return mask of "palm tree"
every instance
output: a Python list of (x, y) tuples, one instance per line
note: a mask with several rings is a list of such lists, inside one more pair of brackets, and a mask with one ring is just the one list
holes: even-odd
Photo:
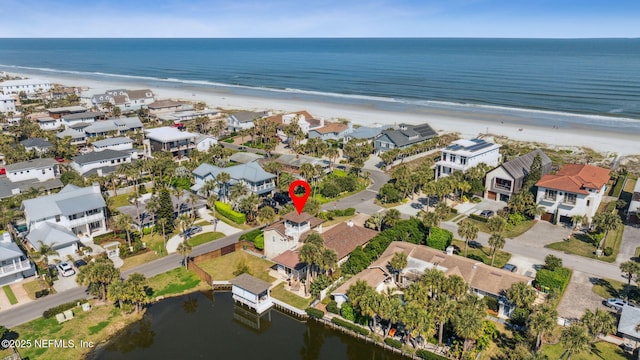
[(46, 244), (41, 240), (38, 240), (39, 248), (35, 253), (38, 257), (42, 259), (47, 270), (50, 279), (51, 277), (51, 273), (49, 267), (49, 256), (60, 255), (54, 248), (56, 244), (55, 242), (50, 245)]
[(187, 230), (191, 227), (192, 222), (192, 218), (189, 215), (185, 214), (180, 214), (176, 219), (176, 227), (180, 228), (183, 236), (183, 242), (186, 241), (187, 234)]
[(385, 214), (383, 219), (383, 223), (386, 229), (394, 226), (400, 221), (401, 215), (400, 211), (396, 209), (389, 209)]
[(128, 246), (131, 246), (131, 239), (130, 235), (131, 227), (133, 220), (131, 216), (127, 214), (121, 214), (117, 216), (116, 215), (115, 220), (112, 224), (113, 227), (119, 231), (125, 231), (126, 233)]
[(437, 214), (434, 212), (425, 212), (422, 219), (424, 226), (428, 228), (428, 234), (427, 238), (429, 238), (431, 233), (431, 228), (436, 226), (439, 222)]
[(560, 340), (567, 354), (568, 354), (566, 359), (569, 360), (572, 355), (587, 351), (590, 349), (590, 340), (588, 335), (587, 330), (583, 325), (579, 324), (573, 324), (563, 329), (561, 335)]
[(630, 260), (620, 264), (620, 269), (624, 274), (628, 281), (629, 286), (633, 276), (639, 273), (640, 271), (640, 265), (636, 262), (632, 260)]
[(380, 231), (383, 223), (383, 215), (380, 213), (375, 213), (365, 221), (365, 227), (372, 228), (377, 231)]
[(615, 332), (616, 328), (616, 320), (608, 311), (601, 309), (596, 309), (595, 313), (588, 308), (585, 313), (581, 319), (582, 324), (586, 327), (591, 335), (593, 340), (595, 341), (599, 335), (606, 335)]
[(468, 294), (459, 304), (457, 312), (453, 319), (454, 331), (457, 335), (464, 339), (463, 351), (466, 352), (470, 350), (474, 341), (480, 337), (484, 326), (485, 310), (486, 307), (483, 300), (472, 294)]
[(236, 183), (231, 186), (229, 193), (229, 197), (232, 203), (233, 205), (234, 203), (234, 208), (237, 207), (237, 206), (239, 199), (247, 195), (249, 191), (248, 190), (246, 186), (242, 183)]
[(266, 206), (258, 210), (257, 217), (257, 219), (260, 224), (267, 224), (273, 222), (276, 218), (276, 214), (272, 207)]
[(506, 295), (507, 299), (510, 303), (515, 305), (519, 308), (524, 309), (528, 309), (532, 305), (536, 298), (537, 294), (535, 290), (530, 286), (523, 282), (518, 282), (511, 285), (511, 287), (507, 290)]
[(487, 226), (491, 234), (497, 234), (501, 233), (505, 230), (506, 224), (506, 220), (503, 218), (499, 216), (495, 216), (490, 218), (487, 222)]
[(159, 218), (157, 221), (157, 223), (160, 227), (161, 225), (162, 232), (163, 244), (164, 244), (163, 248), (163, 252), (165, 248), (166, 250), (166, 243), (165, 226), (167, 225), (168, 221), (168, 219), (164, 218)]
[(188, 269), (188, 263), (187, 259), (188, 255), (192, 252), (192, 246), (185, 241), (184, 241), (179, 244), (177, 248), (177, 252), (183, 256), (183, 262), (185, 266), (185, 269), (189, 270)]
[(399, 282), (400, 273), (402, 269), (404, 269), (407, 265), (407, 254), (404, 252), (400, 251), (395, 253), (389, 263), (391, 267), (396, 274), (396, 282)]
[(215, 181), (218, 183), (218, 187), (220, 192), (220, 196), (223, 200), (224, 202), (228, 202), (228, 184), (231, 179), (230, 174), (225, 172), (221, 172), (215, 177)]
[(250, 193), (249, 195), (242, 198), (239, 204), (240, 211), (246, 212), (248, 216), (250, 221), (254, 220), (255, 216), (262, 201), (259, 196), (254, 193)]
[(552, 306), (546, 305), (542, 305), (535, 308), (534, 309), (529, 316), (528, 321), (528, 328), (536, 337), (535, 350), (538, 351), (541, 347), (544, 334), (550, 333), (555, 327), (557, 323), (557, 311)]
[(446, 297), (439, 297), (432, 303), (433, 309), (434, 319), (438, 325), (438, 345), (442, 347), (443, 340), (443, 336), (444, 326), (453, 316), (455, 312), (456, 303), (450, 299)]
[(110, 284), (107, 289), (107, 297), (110, 301), (115, 302), (117, 301), (121, 310), (123, 307), (123, 302), (127, 297), (127, 288), (122, 280), (118, 279), (118, 280)]
[(605, 232), (605, 235), (602, 242), (602, 246), (599, 248), (605, 249), (608, 233), (611, 230), (617, 229), (618, 227), (622, 225), (622, 221), (618, 215), (612, 212), (604, 212), (594, 215), (593, 221), (597, 228)]
[(459, 223), (458, 230), (457, 229), (458, 235), (465, 239), (465, 243), (464, 254), (465, 258), (467, 255), (467, 251), (468, 243), (477, 239), (478, 235), (479, 229), (475, 222), (465, 219)]
[(495, 233), (490, 236), (488, 243), (491, 248), (492, 256), (491, 266), (495, 265), (494, 264), (495, 256), (498, 249), (502, 249), (505, 245), (506, 241), (503, 235), (502, 235), (498, 233)]
[(331, 169), (333, 169), (335, 160), (339, 155), (339, 153), (338, 149), (331, 147), (325, 151), (325, 155), (330, 159), (331, 167)]
[(205, 181), (205, 182), (202, 187), (201, 190), (204, 195), (204, 196), (209, 197), (215, 190), (217, 186), (218, 186), (214, 180), (208, 179), (210, 180)]
[(215, 204), (218, 200), (219, 198), (217, 194), (213, 193), (214, 194), (209, 195), (207, 199), (207, 204), (212, 211), (213, 212), (214, 224), (214, 233), (216, 230), (217, 226), (216, 209)]

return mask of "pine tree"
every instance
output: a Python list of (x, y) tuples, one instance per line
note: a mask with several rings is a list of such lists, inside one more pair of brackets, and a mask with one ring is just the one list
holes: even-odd
[(159, 208), (157, 212), (157, 219), (163, 218), (167, 219), (165, 227), (165, 232), (169, 233), (173, 232), (174, 228), (173, 220), (174, 216), (173, 204), (171, 198), (168, 188), (161, 188), (160, 193)]

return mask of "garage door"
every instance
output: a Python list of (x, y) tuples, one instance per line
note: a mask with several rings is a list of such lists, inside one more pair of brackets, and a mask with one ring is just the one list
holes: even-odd
[(546, 213), (541, 216), (541, 219), (545, 221), (552, 222), (554, 214), (552, 213)]
[(496, 200), (497, 196), (498, 195), (494, 192), (490, 191), (488, 191), (487, 196), (488, 199), (492, 200)]

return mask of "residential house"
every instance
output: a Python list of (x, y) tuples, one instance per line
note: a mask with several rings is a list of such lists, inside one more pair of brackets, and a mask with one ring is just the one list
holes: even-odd
[(101, 194), (100, 187), (96, 182), (92, 186), (81, 188), (70, 184), (66, 186), (58, 193), (27, 200), (22, 202), (28, 233), (26, 237), (28, 245), (35, 250), (40, 248), (39, 241), (53, 247), (59, 252), (61, 259), (77, 250), (78, 235), (83, 234), (91, 236), (97, 232), (106, 231), (106, 204)]
[(243, 304), (256, 311), (257, 314), (261, 314), (273, 306), (269, 293), (271, 285), (270, 283), (245, 273), (243, 273), (230, 281), (232, 285), (232, 298), (236, 301)]
[(95, 174), (102, 176), (116, 171), (118, 166), (127, 163), (131, 163), (132, 157), (130, 152), (107, 149), (96, 152), (91, 152), (73, 157), (70, 166), (76, 171), (85, 177)]
[(45, 154), (53, 150), (53, 145), (47, 139), (41, 138), (31, 138), (19, 142), (24, 146), (26, 151), (32, 151), (40, 155)]
[(62, 124), (67, 127), (72, 127), (78, 124), (83, 124), (81, 123), (89, 124), (93, 123), (99, 119), (104, 118), (104, 113), (100, 112), (95, 112), (87, 111), (85, 112), (75, 113), (63, 115), (61, 118), (62, 120)]
[(66, 137), (70, 137), (71, 139), (71, 145), (78, 145), (86, 143), (86, 135), (83, 131), (79, 131), (72, 128), (67, 128), (61, 132), (57, 133), (56, 136), (58, 139), (62, 139)]
[(284, 168), (283, 170), (291, 173), (295, 175), (299, 175), (301, 166), (304, 164), (310, 164), (313, 166), (320, 165), (323, 169), (324, 173), (328, 173), (331, 172), (331, 162), (327, 160), (299, 154), (294, 155), (290, 154), (280, 154), (279, 156), (273, 159), (268, 159), (270, 160), (278, 162), (282, 164)]
[(199, 117), (203, 117), (210, 118), (219, 114), (218, 110), (208, 109), (198, 110), (188, 109), (185, 109), (172, 112), (159, 114), (157, 116), (159, 120), (164, 121), (172, 121), (177, 124), (187, 121), (193, 120)]
[(432, 129), (430, 125), (426, 124), (416, 125), (404, 124), (400, 124), (398, 129), (388, 129), (381, 131), (380, 136), (374, 140), (374, 152), (377, 154), (394, 149), (403, 149), (430, 139), (437, 136), (436, 131)]
[(634, 224), (640, 224), (640, 181), (637, 181), (635, 186), (633, 192), (631, 200), (629, 204), (629, 208), (627, 212), (627, 221)]
[(28, 180), (35, 180), (39, 182), (53, 179), (60, 175), (59, 164), (55, 159), (49, 158), (40, 158), (12, 164), (5, 166), (6, 175), (9, 180), (13, 182), (18, 182)]
[(109, 138), (97, 141), (92, 143), (93, 151), (100, 152), (106, 150), (114, 150), (128, 152), (130, 153), (133, 148), (133, 140), (127, 137), (117, 137), (115, 138)]
[(547, 174), (551, 171), (552, 165), (551, 159), (539, 148), (529, 153), (505, 162), (496, 168), (486, 174), (485, 183), (485, 190), (486, 188), (485, 198), (493, 200), (508, 202), (511, 196), (520, 192), (535, 157), (540, 156), (542, 166), (541, 169), (541, 175)]
[(624, 340), (625, 345), (626, 345), (632, 349), (638, 348), (640, 343), (640, 332), (638, 326), (640, 323), (640, 309), (632, 306), (623, 306), (617, 327), (617, 332)]
[(229, 161), (235, 163), (240, 164), (244, 164), (260, 160), (260, 159), (264, 159), (264, 156), (260, 154), (251, 153), (245, 152), (236, 152), (229, 157)]
[(252, 162), (245, 164), (241, 164), (229, 167), (223, 168), (204, 163), (193, 170), (195, 184), (191, 187), (192, 191), (199, 192), (206, 182), (211, 180), (215, 181), (216, 176), (223, 172), (229, 174), (231, 179), (229, 185), (237, 183), (242, 183), (251, 192), (263, 196), (270, 194), (275, 190), (275, 181), (276, 175), (267, 172), (256, 162)]
[(187, 157), (190, 151), (196, 148), (196, 144), (195, 141), (199, 134), (180, 130), (173, 127), (159, 127), (145, 130), (146, 138), (145, 145), (147, 148), (147, 155), (150, 156), (152, 152), (162, 151), (167, 152), (171, 152), (174, 157)]
[(339, 266), (347, 260), (352, 251), (359, 247), (364, 247), (372, 238), (378, 234), (376, 231), (356, 225), (350, 219), (349, 221), (340, 223), (322, 233), (321, 236), (324, 240), (324, 246), (329, 249), (334, 250), (337, 256), (338, 264)]
[(55, 119), (59, 119), (64, 117), (68, 115), (86, 112), (88, 111), (88, 109), (82, 106), (67, 106), (69, 107), (65, 107), (51, 108), (47, 109), (49, 116)]
[(109, 103), (119, 108), (123, 111), (134, 111), (147, 106), (155, 101), (153, 92), (149, 89), (135, 90), (118, 89), (114, 90), (108, 90), (103, 94), (96, 94), (92, 96), (90, 101), (93, 106), (104, 108), (107, 103)]
[(329, 140), (343, 140), (346, 136), (354, 130), (351, 123), (346, 124), (340, 123), (327, 123), (326, 125), (315, 129), (309, 130), (308, 137), (311, 138), (320, 138), (324, 141)]
[(19, 94), (23, 92), (27, 94), (42, 93), (47, 92), (51, 89), (52, 85), (50, 81), (37, 79), (20, 79), (18, 80), (9, 80), (0, 82), (0, 93), (7, 95), (12, 94)]
[(172, 112), (185, 109), (192, 110), (193, 107), (184, 102), (171, 100), (169, 98), (164, 100), (158, 100), (151, 103), (147, 105), (147, 110), (148, 108), (150, 114), (157, 115), (161, 113)]
[(269, 116), (269, 112), (258, 112), (244, 111), (240, 111), (228, 115), (226, 119), (227, 121), (228, 130), (233, 131), (237, 131), (254, 127), (254, 120), (268, 116)]
[(126, 90), (127, 101), (124, 108), (122, 110), (130, 111), (139, 109), (147, 106), (155, 101), (153, 92), (149, 89), (140, 89), (138, 90)]
[(426, 246), (406, 242), (394, 241), (387, 248), (381, 256), (369, 266), (369, 268), (356, 275), (332, 292), (334, 299), (340, 305), (348, 300), (347, 291), (351, 285), (362, 279), (378, 291), (382, 291), (387, 288), (394, 289), (396, 285), (393, 280), (394, 275), (391, 271), (390, 262), (395, 253), (402, 252), (407, 255), (407, 266), (400, 271), (398, 286), (405, 287), (420, 279), (425, 270), (434, 268), (442, 272), (447, 276), (455, 275), (459, 276), (467, 283), (471, 292), (481, 297), (487, 296), (497, 298), (499, 307), (498, 312), (500, 317), (509, 317), (515, 307), (505, 299), (505, 292), (515, 283), (522, 282), (529, 285), (533, 282), (531, 278), (487, 265), (480, 261), (453, 254), (453, 247), (449, 247), (446, 252)]
[(61, 189), (64, 185), (58, 177), (52, 179), (41, 181), (34, 179), (25, 180), (14, 182), (3, 176), (0, 176), (0, 199), (9, 198), (32, 189), (36, 189), (50, 195), (52, 190)]
[(48, 116), (44, 116), (46, 117), (40, 117), (36, 119), (36, 121), (41, 129), (44, 130), (56, 130), (63, 126), (62, 119), (60, 118), (55, 118)]
[[(16, 101), (14, 97), (9, 95), (1, 95), (0, 93), (0, 113), (16, 112)], [(0, 81), (0, 85), (2, 84)]]
[[(131, 201), (131, 204), (116, 208), (119, 213), (129, 215), (133, 220), (132, 225), (136, 228), (147, 228), (155, 225), (155, 221), (154, 216), (151, 212), (147, 210), (147, 204), (153, 195), (150, 193), (143, 195), (135, 201)], [(174, 212), (173, 216), (176, 218), (181, 214), (194, 212), (207, 206), (207, 201), (203, 198), (191, 196), (194, 194), (184, 190), (178, 195), (170, 194)]]
[(13, 240), (11, 234), (5, 231), (0, 234), (0, 287), (14, 282), (19, 281), (26, 277), (33, 276), (35, 273), (35, 267), (29, 260), (23, 252)]
[(315, 119), (312, 115), (305, 111), (299, 111), (297, 112), (280, 115), (282, 124), (283, 127), (290, 124), (296, 119), (302, 132), (306, 135), (311, 131), (325, 126), (324, 119)]
[(196, 149), (201, 152), (207, 152), (213, 146), (217, 145), (218, 143), (217, 139), (210, 135), (205, 135), (207, 134), (203, 135), (199, 135), (195, 140), (196, 145)]
[(143, 129), (143, 124), (137, 116), (132, 117), (123, 117), (97, 121), (86, 127), (83, 130), (88, 137), (105, 136), (110, 136), (114, 134), (120, 136), (132, 132), (136, 132)]
[(362, 126), (360, 127), (354, 128), (352, 132), (346, 135), (345, 140), (346, 142), (356, 139), (363, 139), (371, 142), (375, 140), (375, 138), (379, 137), (382, 131), (388, 129), (388, 127), (366, 127)]
[(500, 159), (499, 149), (501, 145), (492, 143), (485, 140), (476, 138), (469, 140), (461, 139), (454, 142), (442, 150), (440, 160), (436, 162), (435, 180), (451, 175), (455, 171), (460, 171), (464, 172), (482, 163), (487, 165), (492, 168), (498, 166)]
[(323, 232), (321, 225), (324, 221), (305, 212), (300, 213), (292, 212), (283, 216), (281, 221), (272, 224), (264, 229), (264, 253), (267, 258), (272, 259), (288, 250), (293, 250), (297, 249), (301, 241), (313, 230), (318, 228), (319, 232)]
[(542, 217), (543, 220), (567, 223), (572, 223), (571, 216), (586, 216), (589, 223), (597, 211), (607, 188), (607, 183), (610, 179), (609, 170), (591, 165), (579, 164), (566, 164), (555, 174), (546, 174), (536, 183), (537, 189), (536, 203), (545, 208), (546, 212)]

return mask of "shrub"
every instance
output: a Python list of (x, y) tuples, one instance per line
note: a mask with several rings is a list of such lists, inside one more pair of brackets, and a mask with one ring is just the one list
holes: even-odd
[(35, 298), (37, 299), (48, 295), (49, 294), (49, 290), (48, 289), (44, 289), (35, 292)]
[(476, 214), (470, 214), (468, 217), (474, 220), (480, 221), (481, 222), (485, 222), (485, 224), (488, 220), (487, 218), (480, 216)]
[(306, 309), (306, 312), (310, 317), (319, 319), (324, 317), (324, 312), (321, 310), (314, 308), (313, 308), (310, 307)]
[(401, 192), (395, 188), (393, 184), (389, 183), (383, 185), (379, 192), (378, 198), (381, 202), (386, 203), (393, 203), (400, 202), (403, 198)]
[(523, 222), (527, 220), (527, 219), (524, 214), (518, 213), (512, 213), (508, 215), (508, 219), (507, 220), (508, 224), (510, 224), (514, 226), (518, 225)]
[(497, 298), (491, 296), (487, 296), (485, 297), (486, 301), (486, 304), (488, 309), (494, 311), (498, 311), (498, 302)]
[(263, 232), (261, 229), (256, 229), (241, 235), (238, 240), (251, 242), (253, 243), (255, 242), (255, 238), (264, 233)]
[(558, 268), (553, 271), (546, 269), (541, 269), (537, 272), (535, 281), (538, 286), (553, 289), (559, 289), (560, 291), (564, 291), (570, 279), (571, 271), (566, 268)]
[(390, 346), (398, 349), (402, 348), (402, 342), (396, 339), (389, 337), (388, 337), (384, 339), (384, 343)]
[(605, 256), (609, 256), (613, 254), (613, 248), (611, 247), (606, 247), (604, 250), (604, 254)]
[(545, 263), (543, 268), (551, 271), (555, 271), (557, 268), (561, 268), (563, 266), (563, 262), (562, 259), (551, 254), (550, 254), (545, 257)]
[(361, 327), (350, 322), (341, 319), (336, 317), (332, 318), (332, 323), (337, 324), (335, 325), (341, 326), (356, 332), (362, 335), (369, 335), (369, 330)]
[(419, 349), (416, 351), (416, 355), (420, 358), (426, 360), (447, 360), (447, 358), (441, 356), (428, 351), (428, 350), (423, 349)]
[(510, 319), (509, 320), (510, 323), (517, 326), (522, 326), (526, 325), (526, 323), (531, 312), (527, 309), (521, 308), (516, 308), (513, 312)]
[(83, 302), (86, 300), (76, 300), (74, 301), (62, 304), (44, 311), (43, 313), (43, 317), (47, 319), (53, 317), (57, 314), (61, 313), (67, 310), (74, 308), (77, 304), (79, 302)]
[(256, 249), (260, 250), (264, 250), (264, 234), (260, 234), (259, 236), (255, 238), (254, 245)]
[(440, 250), (444, 250), (450, 245), (453, 238), (453, 234), (450, 231), (436, 227), (432, 227), (430, 230), (430, 234), (427, 240), (427, 245), (430, 247), (435, 248)]
[(353, 308), (351, 304), (349, 303), (344, 303), (341, 308), (341, 316), (347, 320), (354, 321), (355, 319), (355, 313)]
[(329, 182), (325, 184), (321, 188), (320, 192), (323, 196), (329, 198), (333, 198), (337, 196), (341, 193), (341, 190), (338, 185), (334, 182)]
[(230, 205), (217, 201), (215, 204), (216, 211), (217, 211), (223, 216), (238, 224), (242, 224), (246, 223), (246, 218), (245, 214), (240, 213), (233, 210)]
[(326, 309), (327, 311), (335, 314), (339, 314), (340, 313), (340, 309), (338, 308), (337, 303), (334, 299), (327, 304)]
[(456, 215), (458, 214), (458, 210), (452, 207), (449, 209), (450, 213), (451, 214)]

